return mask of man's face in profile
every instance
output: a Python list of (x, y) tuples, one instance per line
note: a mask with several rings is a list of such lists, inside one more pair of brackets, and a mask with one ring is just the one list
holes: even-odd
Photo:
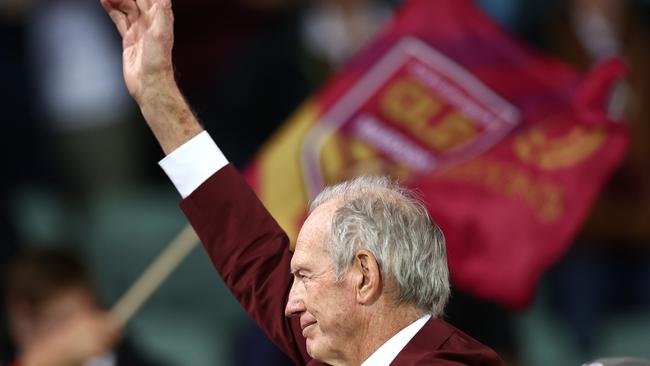
[(337, 283), (331, 258), (327, 249), (333, 215), (341, 204), (340, 200), (332, 199), (315, 209), (305, 222), (298, 236), (296, 247), (291, 263), (291, 270), (294, 280), (284, 314), (289, 317), (299, 317), (303, 335), (306, 339), (307, 351), (312, 357), (325, 362), (336, 358), (347, 349), (355, 349), (363, 331), (359, 327), (359, 319), (356, 311), (355, 288), (349, 274), (343, 275), (341, 281)]

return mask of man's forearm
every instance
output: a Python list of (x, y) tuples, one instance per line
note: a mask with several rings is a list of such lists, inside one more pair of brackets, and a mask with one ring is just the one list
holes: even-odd
[(142, 113), (144, 117), (166, 155), (170, 153), (204, 130), (192, 112), (188, 104), (175, 83), (171, 81), (163, 88), (159, 87), (153, 88), (146, 93), (138, 102)]

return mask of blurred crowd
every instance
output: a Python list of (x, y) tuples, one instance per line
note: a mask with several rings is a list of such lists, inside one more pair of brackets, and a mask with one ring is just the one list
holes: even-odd
[[(69, 302), (78, 319), (86, 313), (101, 314), (183, 223), (179, 213), (164, 214), (177, 199), (155, 164), (161, 155), (123, 84), (119, 38), (96, 0), (0, 0), (0, 87), (4, 136), (0, 149), (3, 174), (0, 184), (0, 265), (5, 279), (2, 298), (4, 318), (0, 321), (0, 365), (8, 364), (18, 355), (25, 356), (32, 348), (25, 332), (65, 334), (70, 315), (55, 308)], [(630, 68), (624, 112), (632, 132), (628, 156), (609, 182), (570, 251), (543, 279), (536, 302), (525, 313), (515, 313), (457, 290), (446, 312), (450, 322), (497, 350), (509, 365), (576, 365), (601, 356), (650, 356), (650, 332), (643, 331), (650, 319), (650, 119), (650, 0), (476, 0), (490, 16), (523, 41), (584, 71), (609, 56), (624, 57)], [(399, 1), (363, 0), (185, 0), (173, 2), (176, 25), (175, 61), (178, 83), (209, 132), (234, 165), (242, 168), (266, 139), (314, 91), (388, 21)], [(143, 356), (128, 365), (148, 365), (147, 358), (171, 365), (283, 365), (288, 363), (244, 316), (200, 255), (171, 286), (121, 337), (111, 337), (111, 342), (128, 338), (128, 350), (142, 349)], [(202, 291), (212, 291), (215, 297), (200, 305)], [(194, 319), (179, 314), (196, 310)]]

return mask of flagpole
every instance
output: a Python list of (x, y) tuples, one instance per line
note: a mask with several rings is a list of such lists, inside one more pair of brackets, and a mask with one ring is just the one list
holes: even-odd
[(200, 241), (192, 228), (188, 223), (183, 229), (166, 248), (120, 298), (110, 310), (110, 314), (121, 327), (123, 327), (169, 276), (192, 251)]

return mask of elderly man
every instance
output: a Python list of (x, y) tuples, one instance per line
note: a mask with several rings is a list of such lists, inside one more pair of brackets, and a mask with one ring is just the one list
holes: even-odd
[(401, 188), (382, 178), (362, 178), (327, 189), (316, 198), (299, 235), (294, 254), (290, 252), (287, 237), (205, 132), (191, 112), (174, 81), (171, 57), (173, 38), (173, 17), (170, 0), (101, 0), (123, 38), (124, 74), (128, 89), (139, 105), (146, 120), (167, 156), (160, 163), (183, 197), (181, 206), (199, 235), (215, 266), (237, 299), (277, 345), (299, 365), (500, 365), (500, 360), (493, 351), (439, 319), (449, 295), (449, 288), (444, 239), (438, 227), (431, 222), (424, 207)]

